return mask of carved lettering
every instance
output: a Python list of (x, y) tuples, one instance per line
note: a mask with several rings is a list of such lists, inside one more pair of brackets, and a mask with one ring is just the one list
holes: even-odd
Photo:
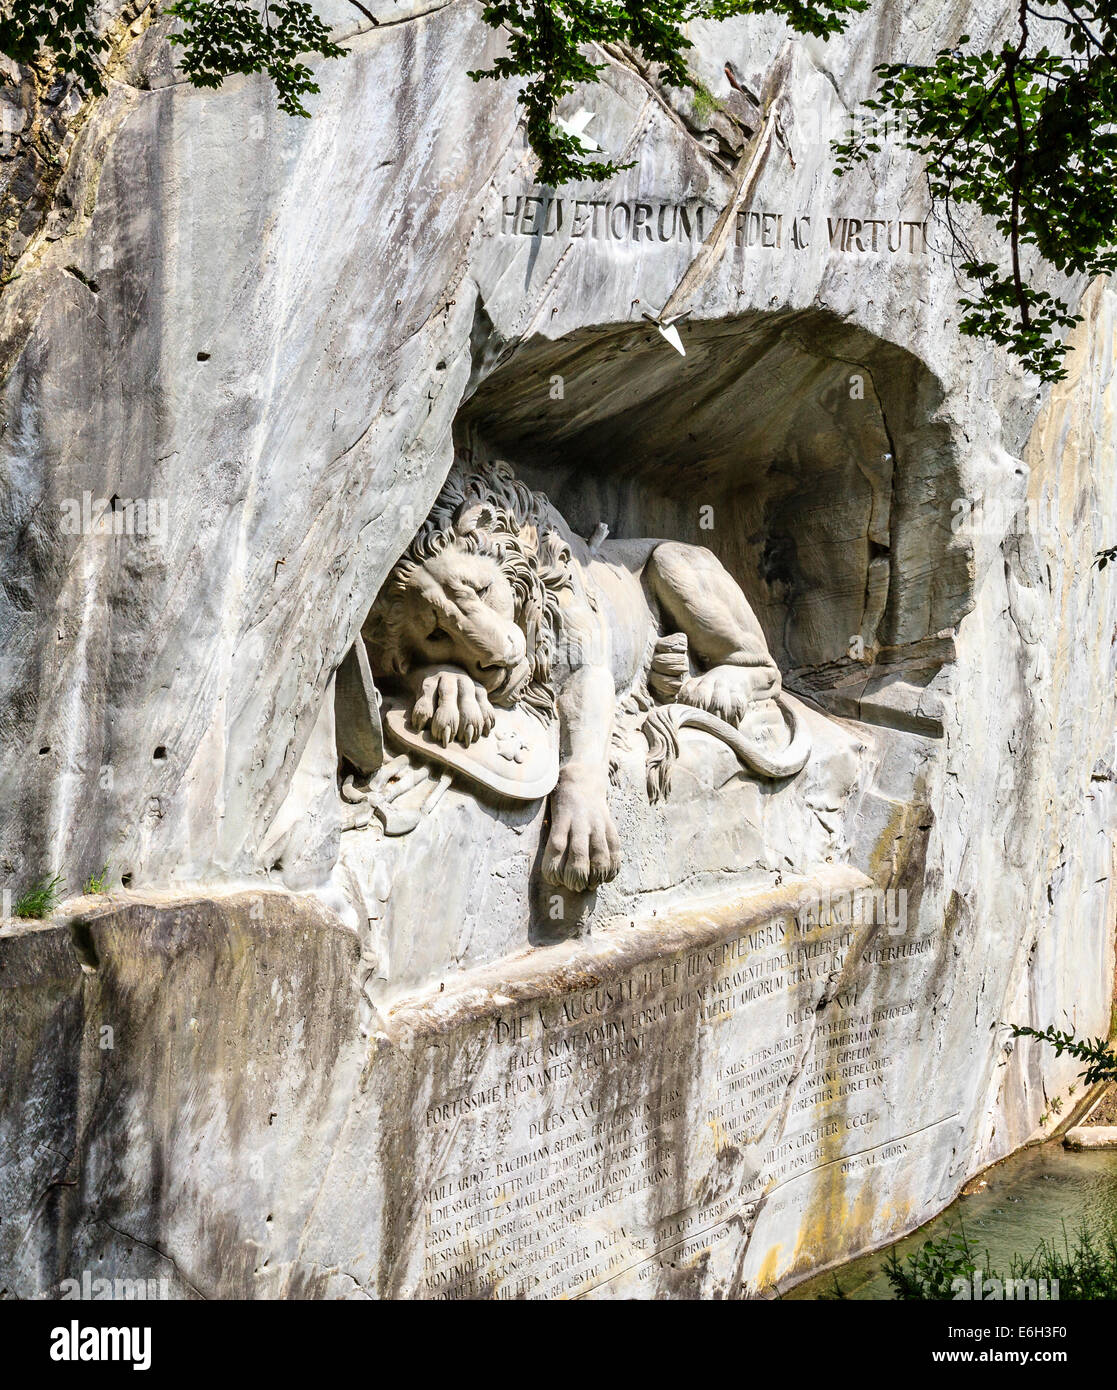
[[(924, 937), (881, 941), (880, 902), (871, 892), (829, 895), (824, 910), (809, 906), (520, 1009), (498, 1011), (484, 1027), (487, 1040), (462, 1068), (463, 1088), (430, 1100), (425, 1128), (439, 1165), (422, 1195), (424, 1240), (417, 1297), (435, 1299), (562, 1298), (608, 1287), (617, 1293), (724, 1248), (731, 1259), (748, 1214), (823, 1168), (850, 1178), (907, 1155), (917, 1138), (884, 1130), (905, 1077), (895, 1066), (915, 1022), (915, 997), (866, 1007), (865, 987), (837, 988), (849, 959), (870, 972), (920, 969), (933, 941)], [(681, 1211), (674, 1210), (684, 1159), (677, 1126), (688, 1122), (710, 1131), (718, 1151), (756, 1151), (760, 1167), (742, 1190)], [(512, 1114), (521, 1118), (515, 1147), (502, 1140)], [(710, 1051), (721, 1060), (705, 1074), (696, 1059)]]
[[(548, 192), (544, 194), (502, 194), (500, 229), (502, 236), (601, 241), (639, 247), (702, 244), (720, 210), (700, 202), (667, 202), (651, 200), (577, 200)], [(828, 250), (839, 255), (922, 256), (928, 249), (926, 222), (922, 219), (848, 212), (825, 214)], [(734, 215), (733, 252), (800, 254), (812, 249), (812, 226), (822, 222), (817, 210), (741, 208)]]

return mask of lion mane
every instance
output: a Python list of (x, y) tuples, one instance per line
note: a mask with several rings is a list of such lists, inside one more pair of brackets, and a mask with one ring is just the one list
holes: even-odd
[(527, 638), (532, 674), (519, 702), (544, 721), (555, 717), (555, 696), (550, 674), (562, 625), (561, 595), (573, 588), (571, 552), (553, 525), (558, 517), (546, 496), (519, 482), (506, 462), (456, 459), (429, 516), (385, 580), (363, 629), (375, 671), (403, 675), (410, 669), (412, 654), (408, 645), (403, 597), (415, 574), (428, 559), (451, 548), (495, 558), (513, 590), (516, 603), (515, 621)]

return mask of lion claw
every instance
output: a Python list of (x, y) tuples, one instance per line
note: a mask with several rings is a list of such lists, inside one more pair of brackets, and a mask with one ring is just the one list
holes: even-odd
[(409, 721), (416, 732), (428, 728), (431, 738), (446, 748), (455, 740), (467, 747), (490, 731), (495, 723), (495, 716), (486, 690), (464, 672), (442, 671), (423, 677), (421, 691), (412, 708)]

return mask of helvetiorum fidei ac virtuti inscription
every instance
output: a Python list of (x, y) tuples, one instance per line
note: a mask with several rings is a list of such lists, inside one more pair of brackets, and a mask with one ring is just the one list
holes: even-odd
[[(724, 210), (704, 203), (655, 200), (565, 197), (548, 190), (502, 195), (499, 222), (501, 236), (613, 243), (644, 250), (676, 242), (697, 248), (706, 240)], [(831, 210), (807, 211), (748, 207), (734, 210), (730, 246), (733, 252), (804, 252), (817, 244), (834, 253), (887, 254), (919, 258), (930, 250), (926, 217), (837, 213)]]

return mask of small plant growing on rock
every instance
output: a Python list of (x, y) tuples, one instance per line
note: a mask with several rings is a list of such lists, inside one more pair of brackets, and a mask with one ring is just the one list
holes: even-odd
[(61, 875), (43, 876), (18, 898), (13, 909), (13, 916), (17, 918), (40, 919), (47, 917), (57, 904), (62, 895), (63, 881)]
[(694, 118), (699, 122), (704, 122), (723, 109), (723, 105), (705, 84), (695, 79), (693, 91), (693, 108)]
[(87, 895), (95, 895), (107, 893), (109, 880), (109, 869), (107, 865), (97, 874), (91, 874), (84, 887), (83, 892)]

